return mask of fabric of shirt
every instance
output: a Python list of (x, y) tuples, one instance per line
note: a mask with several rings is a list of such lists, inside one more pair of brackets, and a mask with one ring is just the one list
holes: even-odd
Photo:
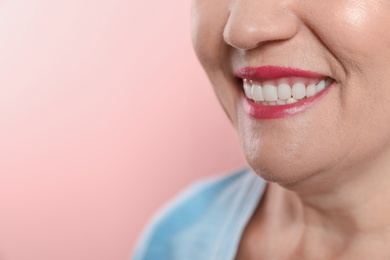
[(241, 237), (246, 225), (254, 212), (265, 190), (266, 182), (249, 169), (243, 169), (231, 174), (212, 178), (197, 182), (181, 193), (158, 213), (147, 227), (139, 240), (132, 257), (133, 260), (230, 260), (235, 258)]

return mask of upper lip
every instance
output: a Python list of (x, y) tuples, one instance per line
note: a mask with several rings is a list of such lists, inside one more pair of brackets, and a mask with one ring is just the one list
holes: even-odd
[(271, 66), (262, 66), (260, 67), (244, 67), (237, 70), (234, 74), (238, 77), (243, 79), (254, 80), (252, 81), (261, 80), (271, 80), (280, 78), (295, 77), (311, 78), (316, 79), (327, 78), (328, 76), (318, 73), (300, 69), (298, 68), (287, 67)]

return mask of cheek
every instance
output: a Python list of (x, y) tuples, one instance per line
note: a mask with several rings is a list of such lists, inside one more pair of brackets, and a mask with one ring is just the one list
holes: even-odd
[(306, 22), (317, 32), (319, 37), (330, 50), (336, 61), (342, 64), (346, 77), (341, 79), (340, 102), (343, 106), (342, 111), (343, 120), (350, 123), (350, 128), (355, 127), (354, 131), (360, 140), (355, 145), (363, 151), (367, 151), (367, 147), (371, 147), (373, 153), (388, 143), (390, 136), (390, 36), (388, 32), (390, 27), (390, 1), (351, 0), (341, 1), (331, 0), (322, 2), (315, 0), (306, 3), (302, 14)]
[(344, 66), (347, 76), (342, 84), (340, 93), (345, 118), (349, 118), (354, 127), (360, 129), (356, 131), (360, 140), (355, 146), (360, 148), (361, 154), (367, 155), (367, 147), (372, 148), (371, 153), (375, 153), (390, 141), (390, 36), (388, 32), (390, 27), (390, 1), (348, 0), (332, 10), (335, 15), (335, 19), (327, 19), (330, 24), (327, 28), (337, 28), (334, 34), (329, 34), (328, 39), (333, 42), (333, 52)]
[(330, 50), (336, 57), (345, 58), (347, 62), (354, 63), (359, 62), (360, 57), (368, 57), (378, 50), (377, 47), (374, 51), (374, 46), (379, 42), (373, 42), (372, 39), (381, 39), (379, 43), (384, 43), (384, 39), (389, 39), (388, 29), (390, 25), (390, 1), (352, 0), (330, 0), (326, 1), (316, 0), (303, 2), (296, 10), (299, 17), (317, 34), (319, 38)]
[(221, 50), (224, 44), (222, 36), (225, 24), (227, 20), (228, 14), (226, 5), (224, 1), (195, 0), (192, 5), (191, 23), (192, 25), (192, 40), (194, 49), (201, 63), (209, 75), (210, 71), (218, 69), (218, 65), (221, 59)]
[(226, 114), (235, 127), (236, 117), (235, 105), (237, 102), (237, 98), (240, 94), (241, 89), (236, 80), (231, 74), (230, 62), (229, 57), (230, 47), (224, 42), (223, 33), (229, 13), (227, 0), (195, 0), (192, 6), (192, 36), (193, 46), (198, 58), (206, 72), (212, 84), (215, 93)]

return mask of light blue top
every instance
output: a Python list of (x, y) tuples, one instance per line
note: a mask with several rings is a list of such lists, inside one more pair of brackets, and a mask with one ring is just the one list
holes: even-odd
[(242, 232), (257, 206), (265, 190), (266, 182), (259, 177), (249, 169), (244, 169), (232, 174), (200, 181), (189, 187), (159, 212), (148, 226), (138, 243), (133, 254), (132, 260), (233, 260), (236, 255)]

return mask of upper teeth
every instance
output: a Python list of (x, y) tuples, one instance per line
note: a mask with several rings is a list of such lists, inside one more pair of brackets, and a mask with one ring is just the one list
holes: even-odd
[(316, 84), (314, 83), (306, 84), (301, 82), (297, 82), (291, 85), (286, 83), (282, 83), (278, 84), (268, 83), (261, 85), (260, 83), (245, 79), (243, 81), (243, 86), (246, 97), (264, 105), (280, 105), (293, 103), (298, 101), (304, 98), (313, 96), (324, 89), (332, 83), (334, 79), (328, 78), (320, 81)]

